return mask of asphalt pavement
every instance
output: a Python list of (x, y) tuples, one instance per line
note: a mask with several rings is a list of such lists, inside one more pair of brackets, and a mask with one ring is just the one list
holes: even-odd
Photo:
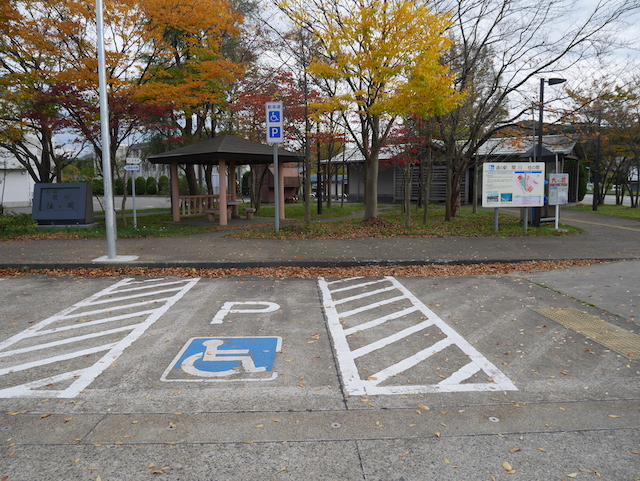
[[(562, 259), (602, 259), (604, 264), (505, 275), (420, 278), (287, 279), (249, 278), (192, 279), (164, 278), (97, 279), (30, 275), (0, 279), (0, 481), (82, 480), (119, 481), (154, 479), (201, 481), (254, 480), (442, 481), (603, 479), (613, 481), (640, 480), (640, 223), (598, 215), (563, 211), (562, 222), (583, 228), (584, 234), (554, 237), (315, 240), (238, 240), (216, 233), (164, 239), (122, 239), (117, 242), (118, 255), (137, 258), (105, 262), (124, 265), (208, 267), (298, 265), (332, 266), (449, 263)], [(1, 267), (77, 267), (106, 265), (95, 259), (106, 254), (105, 240), (7, 241), (0, 245)], [(236, 343), (225, 353), (224, 343)]]
[[(555, 236), (420, 238), (303, 239), (297, 240), (265, 239), (233, 239), (225, 237), (229, 232), (224, 231), (183, 237), (127, 239), (116, 239), (116, 257), (107, 259), (107, 240), (64, 240), (8, 241), (0, 244), (0, 267), (34, 268), (63, 267), (89, 267), (102, 264), (153, 267), (193, 267), (210, 268), (290, 266), (318, 266), (403, 265), (461, 263), (480, 263), (540, 260), (592, 259), (607, 260), (640, 259), (640, 225), (638, 221), (564, 210), (561, 214), (561, 222), (579, 227), (584, 230), (583, 234), (567, 236)], [(268, 218), (256, 218), (251, 221), (233, 219), (229, 225), (237, 228), (273, 221)]]

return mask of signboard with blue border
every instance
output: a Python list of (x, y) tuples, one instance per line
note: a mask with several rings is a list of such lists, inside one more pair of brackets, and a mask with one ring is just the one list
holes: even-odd
[(482, 192), (482, 207), (489, 208), (512, 207), (539, 207), (544, 205), (545, 163), (517, 163), (506, 162), (502, 163), (483, 163)]
[(266, 120), (267, 142), (272, 144), (281, 143), (284, 141), (283, 128), (283, 117), (282, 102), (266, 102)]
[(161, 381), (195, 381), (199, 382), (250, 381), (266, 381), (275, 379), (278, 373), (274, 370), (275, 354), (281, 350), (282, 339), (276, 336), (266, 337), (217, 337), (209, 338), (197, 337), (189, 340), (174, 359), (161, 377)]

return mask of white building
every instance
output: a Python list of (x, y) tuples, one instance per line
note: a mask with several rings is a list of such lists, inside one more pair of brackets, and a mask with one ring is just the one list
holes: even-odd
[(32, 205), (35, 183), (24, 166), (10, 153), (4, 149), (0, 149), (0, 203), (5, 209), (13, 207), (28, 207)]

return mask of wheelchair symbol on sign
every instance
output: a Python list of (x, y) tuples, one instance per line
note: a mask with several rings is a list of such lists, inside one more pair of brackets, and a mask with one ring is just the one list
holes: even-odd
[(269, 380), (277, 378), (277, 373), (273, 369), (276, 354), (281, 348), (281, 337), (221, 337), (219, 338), (193, 338), (187, 343), (162, 376), (162, 380), (167, 381), (180, 380), (219, 381)]
[(278, 111), (270, 111), (269, 114), (269, 122), (277, 123), (280, 122), (280, 112)]

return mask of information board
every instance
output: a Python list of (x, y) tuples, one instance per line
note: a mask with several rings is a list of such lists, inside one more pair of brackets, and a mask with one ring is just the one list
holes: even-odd
[(568, 204), (569, 182), (569, 174), (564, 173), (549, 174), (549, 196), (548, 205), (563, 205)]
[(519, 163), (505, 162), (503, 163), (484, 163), (483, 168), (482, 206), (490, 208), (511, 207), (539, 207), (544, 205), (545, 163)]

